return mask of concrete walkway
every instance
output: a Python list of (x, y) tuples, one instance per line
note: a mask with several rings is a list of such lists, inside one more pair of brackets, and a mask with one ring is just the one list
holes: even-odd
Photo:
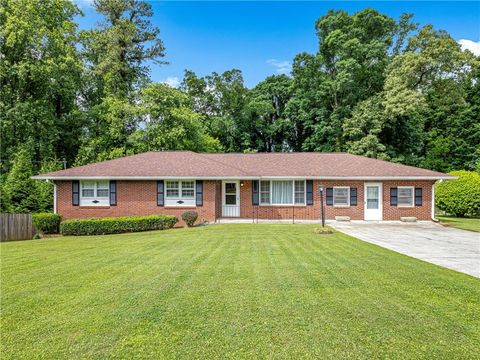
[(433, 222), (403, 223), (339, 222), (329, 222), (329, 225), (344, 233), (360, 239), (386, 248), (407, 255), (438, 265), (480, 278), (480, 233), (457, 229), (440, 225)]

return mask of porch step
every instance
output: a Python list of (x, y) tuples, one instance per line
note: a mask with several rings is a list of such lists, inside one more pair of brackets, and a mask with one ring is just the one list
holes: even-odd
[(335, 220), (337, 221), (341, 221), (348, 222), (352, 219), (348, 216), (335, 216)]
[(417, 222), (417, 218), (415, 217), (401, 217), (400, 220), (402, 222)]

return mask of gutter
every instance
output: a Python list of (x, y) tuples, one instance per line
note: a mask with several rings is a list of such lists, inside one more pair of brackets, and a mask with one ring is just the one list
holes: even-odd
[(430, 180), (434, 181), (439, 180), (447, 180), (456, 179), (459, 177), (446, 175), (444, 176), (353, 176), (349, 177), (337, 176), (310, 176), (306, 175), (292, 176), (80, 176), (58, 176), (38, 175), (36, 176), (32, 176), (31, 179), (38, 180), (143, 180), (176, 179), (221, 180), (270, 180), (274, 179), (283, 180), (308, 179), (317, 180), (344, 180), (373, 181), (383, 180), (384, 181), (407, 180)]

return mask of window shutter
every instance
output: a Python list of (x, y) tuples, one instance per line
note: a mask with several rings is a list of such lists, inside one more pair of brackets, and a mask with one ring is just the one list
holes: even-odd
[(72, 205), (75, 206), (79, 206), (80, 194), (80, 185), (78, 180), (74, 180), (73, 182), (72, 180)]
[(415, 188), (415, 206), (422, 206), (422, 188)]
[(329, 187), (331, 188), (326, 188), (326, 205), (333, 205), (333, 188)]
[(390, 205), (392, 206), (396, 206), (398, 205), (398, 201), (397, 188), (390, 188)]
[(164, 181), (162, 180), (158, 180), (157, 183), (157, 206), (164, 206)]
[(203, 181), (201, 180), (197, 180), (196, 183), (196, 206), (203, 206)]
[(353, 187), (351, 187), (350, 190), (350, 206), (356, 206), (357, 204), (357, 188)]
[(110, 204), (111, 206), (115, 206), (117, 205), (116, 188), (116, 182), (115, 180), (111, 180), (109, 184), (109, 188), (110, 194), (109, 196), (110, 200)]
[(306, 180), (306, 205), (313, 205), (314, 201), (313, 196), (313, 180)]
[(259, 181), (257, 180), (253, 180), (252, 183), (252, 204), (255, 205), (259, 205)]

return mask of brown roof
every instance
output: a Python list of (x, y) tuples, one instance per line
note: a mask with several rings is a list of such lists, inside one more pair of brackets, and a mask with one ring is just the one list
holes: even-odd
[(189, 151), (165, 151), (163, 152), (149, 152), (68, 169), (39, 175), (33, 178), (40, 179), (62, 179), (105, 178), (129, 179), (172, 178), (233, 178), (244, 179), (264, 177), (288, 177), (339, 179), (343, 178), (382, 179), (410, 178), (415, 179), (444, 179), (453, 177), (438, 172), (345, 153), (328, 153), (310, 152), (288, 153), (197, 153)]

